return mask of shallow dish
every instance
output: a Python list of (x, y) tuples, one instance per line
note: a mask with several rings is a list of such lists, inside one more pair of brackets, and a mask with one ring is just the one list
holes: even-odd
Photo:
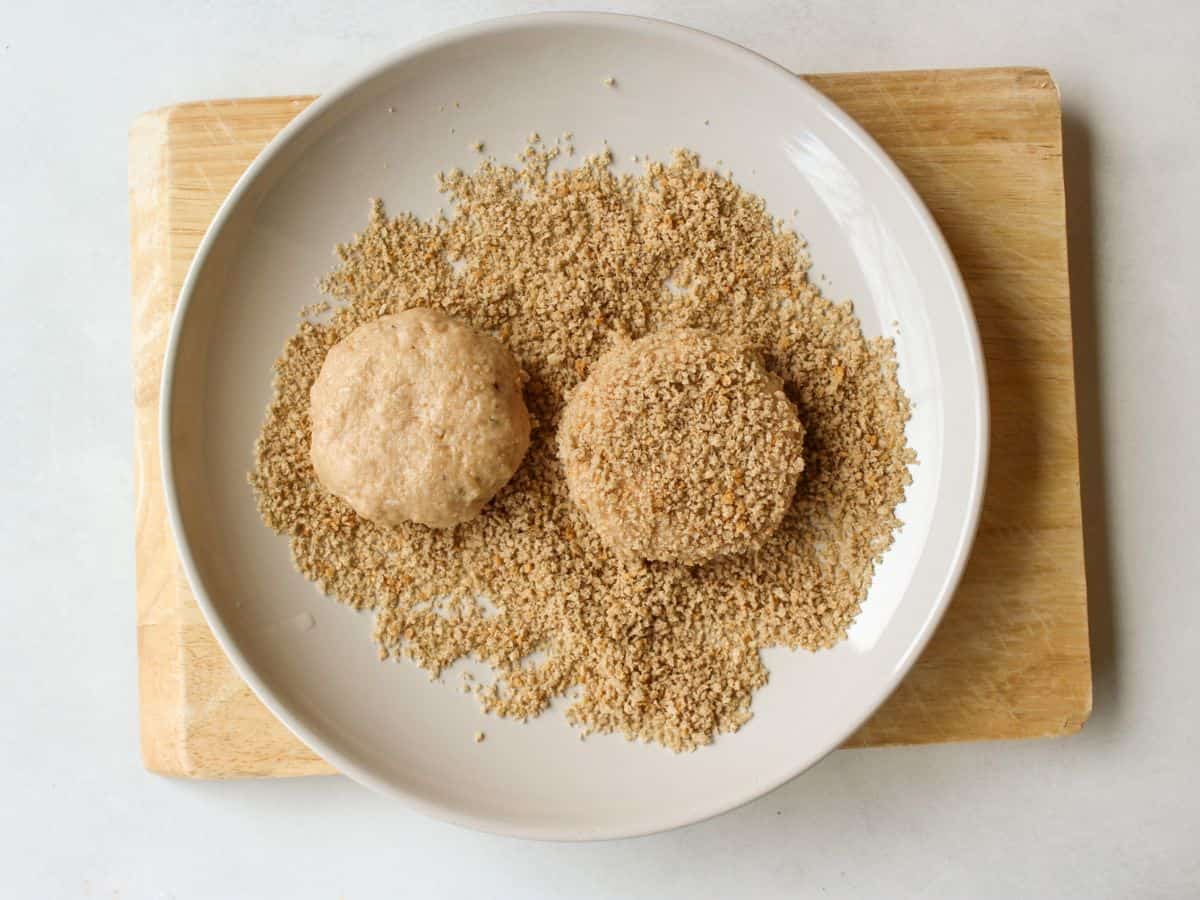
[[(189, 583), (217, 638), (253, 691), (303, 740), (346, 775), (446, 820), (514, 835), (566, 839), (627, 837), (693, 822), (755, 798), (802, 771), (840, 744), (893, 690), (929, 639), (958, 582), (977, 523), (985, 472), (987, 411), (982, 356), (968, 300), (952, 258), (925, 207), (891, 161), (845, 114), (801, 80), (753, 53), (708, 35), (656, 21), (596, 14), (550, 14), (492, 21), (447, 33), (410, 47), (344, 88), (321, 98), (285, 129), (241, 178), (203, 240), (181, 294), (164, 368), (161, 444), (168, 509)], [(878, 570), (867, 600), (845, 643), (819, 654), (770, 651), (771, 683), (754, 697), (754, 718), (742, 731), (686, 757), (607, 735), (580, 741), (555, 710), (526, 725), (482, 716), (474, 700), (409, 664), (379, 664), (370, 642), (370, 619), (322, 597), (292, 568), (287, 543), (261, 525), (245, 478), (270, 391), (271, 364), (293, 329), (301, 307), (318, 299), (315, 283), (334, 264), (331, 248), (365, 226), (369, 197), (383, 196), (391, 211), (431, 215), (445, 200), (434, 188), (435, 171), (475, 165), (474, 140), (509, 160), (533, 130), (551, 137), (570, 130), (579, 152), (613, 147), (618, 170), (631, 170), (633, 153), (664, 159), (679, 145), (699, 151), (705, 164), (731, 167), (740, 185), (765, 197), (772, 213), (794, 219), (810, 244), (816, 283), (835, 299), (852, 298), (866, 333), (895, 336), (902, 384), (915, 405), (907, 437), (921, 459), (899, 515), (906, 523)]]

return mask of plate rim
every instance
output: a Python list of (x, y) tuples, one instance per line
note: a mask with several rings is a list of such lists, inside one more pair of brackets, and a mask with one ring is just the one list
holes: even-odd
[[(332, 90), (322, 94), (278, 132), (239, 177), (213, 217), (190, 264), (171, 318), (160, 385), (158, 440), (164, 497), (172, 538), (191, 591), (212, 633), (237, 673), (278, 720), (304, 744), (352, 780), (434, 818), (484, 832), (531, 839), (564, 841), (607, 840), (659, 833), (710, 819), (760, 798), (807, 771), (839, 747), (887, 701), (924, 650), (938, 626), (963, 575), (980, 523), (990, 441), (988, 389), (982, 344), (966, 286), (943, 234), (922, 198), (886, 151), (845, 111), (800, 76), (754, 50), (708, 32), (663, 19), (618, 13), (565, 11), (532, 13), (491, 18), (435, 33), (389, 53)], [(721, 802), (699, 816), (659, 816), (655, 821), (622, 828), (592, 829), (581, 827), (531, 826), (489, 816), (475, 815), (407, 793), (342, 756), (283, 705), (240, 650), (206, 591), (184, 529), (172, 455), (172, 402), (183, 323), (196, 293), (197, 284), (221, 232), (260, 175), (300, 132), (368, 83), (411, 58), (468, 39), (551, 22), (574, 26), (621, 25), (651, 33), (683, 36), (715, 52), (739, 55), (770, 77), (789, 82), (790, 88), (804, 93), (889, 175), (932, 246), (958, 303), (959, 319), (967, 338), (967, 354), (974, 380), (975, 448), (965, 519), (935, 605), (905, 654), (878, 689), (878, 698), (829, 748), (803, 758), (784, 775)]]

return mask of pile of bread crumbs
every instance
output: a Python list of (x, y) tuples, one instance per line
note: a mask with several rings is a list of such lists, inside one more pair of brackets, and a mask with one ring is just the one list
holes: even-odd
[[(523, 719), (538, 715), (559, 694), (572, 698), (565, 715), (582, 733), (612, 732), (686, 752), (749, 720), (752, 694), (769, 679), (758, 651), (776, 645), (817, 651), (843, 639), (900, 522), (895, 515), (916, 458), (904, 439), (910, 404), (898, 384), (892, 343), (865, 339), (850, 304), (826, 301), (806, 278), (808, 260), (799, 238), (767, 213), (763, 201), (680, 150), (669, 163), (649, 162), (640, 176), (615, 176), (608, 151), (569, 169), (550, 169), (559, 148), (532, 144), (516, 169), (486, 159), (472, 175), (456, 170), (438, 177), (453, 206), (450, 219), (389, 218), (377, 201), (364, 231), (338, 250), (341, 263), (322, 283), (334, 314), (324, 323), (305, 316), (275, 365), (275, 391), (256, 449), (252, 483), (264, 523), (289, 537), (299, 571), (346, 605), (374, 610), (381, 656), (407, 657), (435, 674), (465, 655), (489, 662), (496, 679), (467, 685), (488, 712)], [(758, 552), (694, 566), (620, 559), (606, 550), (568, 496), (554, 441), (565, 398), (613, 343), (672, 326), (700, 327), (736, 336), (761, 352), (769, 369), (781, 376), (806, 428), (804, 471), (782, 525)], [(503, 339), (529, 374), (525, 400), (536, 421), (531, 450), (515, 476), (478, 518), (451, 530), (375, 526), (321, 488), (309, 460), (308, 393), (329, 348), (363, 322), (413, 306), (437, 307)]]

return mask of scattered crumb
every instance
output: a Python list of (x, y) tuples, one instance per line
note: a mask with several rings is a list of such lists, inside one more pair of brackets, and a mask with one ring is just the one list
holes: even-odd
[[(864, 338), (850, 303), (832, 304), (809, 282), (802, 241), (779, 228), (759, 199), (683, 151), (635, 176), (615, 176), (608, 148), (570, 168), (548, 169), (560, 149), (529, 147), (517, 169), (482, 159), (472, 175), (453, 169), (437, 181), (453, 201), (450, 220), (422, 221), (406, 213), (392, 219), (376, 201), (364, 230), (338, 249), (339, 264), (321, 283), (335, 310), (327, 322), (301, 320), (274, 367), (274, 392), (255, 451), (251, 481), (263, 522), (289, 538), (296, 567), (325, 592), (354, 608), (374, 610), (380, 655), (414, 662), (435, 674), (463, 656), (489, 663), (495, 679), (471, 690), (486, 711), (522, 721), (541, 714), (555, 697), (569, 694), (565, 716), (582, 734), (606, 731), (688, 752), (749, 720), (753, 695), (769, 679), (759, 651), (772, 645), (818, 650), (842, 641), (869, 588), (876, 563), (892, 541), (914, 457), (903, 432), (911, 404), (898, 386), (892, 341)], [(585, 370), (616, 343), (672, 326), (698, 327), (737, 336), (760, 351), (769, 370), (781, 376), (806, 428), (805, 469), (784, 520), (758, 553), (720, 558), (701, 566), (625, 561), (608, 552), (567, 493), (554, 441), (564, 404)], [(410, 306), (435, 307), (503, 338), (530, 376), (524, 396), (537, 425), (524, 465), (478, 517), (452, 530), (375, 526), (320, 487), (309, 460), (308, 394), (329, 348), (359, 325)]]
[(564, 131), (561, 137), (564, 142), (572, 141), (574, 135), (572, 131)]
[(616, 86), (616, 80), (613, 76), (609, 75), (603, 79), (603, 84), (607, 87), (611, 88)]
[(485, 149), (485, 144), (482, 140), (478, 140), (471, 145), (472, 150), (478, 154), (482, 154)]
[(710, 121), (709, 119), (705, 119), (703, 123), (705, 126), (709, 126), (710, 125)]
[(474, 743), (480, 743), (484, 742), (486, 738), (486, 734), (482, 731), (477, 731), (474, 735)]

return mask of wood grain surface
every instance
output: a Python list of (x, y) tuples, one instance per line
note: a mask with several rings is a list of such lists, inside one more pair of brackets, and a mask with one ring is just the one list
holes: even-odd
[[(1063, 735), (1079, 730), (1091, 710), (1091, 684), (1080, 508), (1059, 99), (1053, 79), (1040, 69), (989, 69), (811, 76), (807, 79), (861, 123), (894, 158), (929, 206), (949, 241), (965, 278), (983, 338), (992, 407), (990, 472), (980, 531), (962, 585), (932, 642), (902, 685), (846, 746), (868, 746)], [(135, 420), (137, 605), (142, 749), (146, 768), (161, 774), (201, 778), (310, 775), (334, 771), (279, 724), (236, 675), (202, 618), (182, 573), (166, 519), (157, 441), (159, 380), (170, 317), (191, 259), (221, 200), (264, 145), (314, 98), (292, 97), (191, 103), (147, 113), (131, 127), (129, 160)]]

